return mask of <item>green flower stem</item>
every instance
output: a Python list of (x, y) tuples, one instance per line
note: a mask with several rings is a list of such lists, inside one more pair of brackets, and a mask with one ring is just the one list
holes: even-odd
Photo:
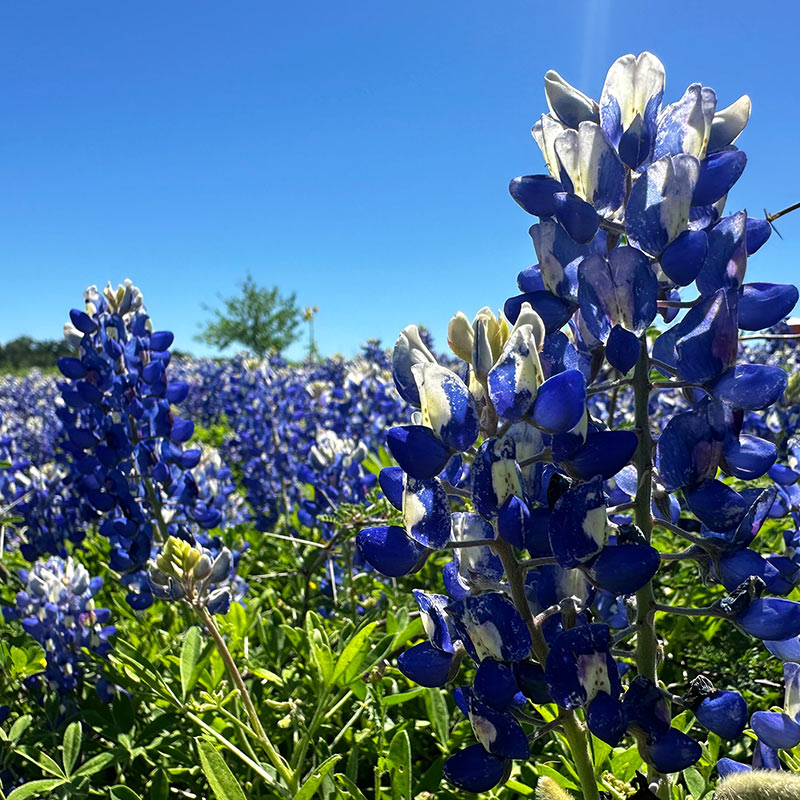
[[(291, 762), (292, 768), (296, 771), (301, 770), (309, 746), (323, 720), (325, 713), (326, 703), (330, 695), (330, 688), (326, 686), (321, 690), (314, 714), (308, 727), (299, 744), (295, 749)], [(342, 698), (337, 698), (337, 701)]]
[[(633, 461), (637, 471), (637, 490), (634, 502), (635, 522), (649, 543), (652, 537), (652, 518), (651, 513), (652, 491), (652, 439), (649, 432), (649, 399), (651, 384), (649, 379), (650, 363), (645, 339), (643, 338), (641, 351), (633, 375), (634, 403), (634, 425), (638, 430), (638, 444)], [(639, 673), (657, 683), (657, 640), (654, 624), (655, 600), (651, 581), (637, 592), (637, 668)]]
[(226, 644), (207, 609), (199, 604), (194, 607), (199, 617), (206, 627), (215, 643), (218, 651), (234, 684), (238, 690), (247, 711), (250, 721), (259, 741), (273, 766), (289, 788), (294, 792), (298, 786), (294, 775), (283, 758), (271, 742), (264, 729), (240, 672)]
[[(493, 542), (495, 551), (501, 559), (511, 591), (513, 602), (526, 624), (532, 640), (532, 651), (543, 667), (546, 662), (549, 648), (542, 632), (534, 620), (524, 589), (524, 574), (511, 546), (505, 541), (498, 539)], [(599, 800), (598, 788), (594, 773), (594, 766), (587, 732), (573, 711), (563, 711), (559, 718), (573, 757), (585, 800)]]
[[(634, 369), (632, 384), (634, 395), (634, 425), (638, 434), (638, 444), (633, 460), (637, 473), (637, 489), (634, 501), (634, 521), (649, 543), (652, 538), (653, 520), (651, 511), (652, 497), (653, 442), (649, 426), (649, 397), (653, 386), (650, 380), (651, 364), (647, 348), (646, 334), (643, 334), (639, 358)], [(659, 670), (658, 641), (655, 626), (656, 601), (651, 580), (636, 593), (637, 614), (636, 661), (638, 674), (649, 678), (657, 687)], [(668, 796), (670, 782), (652, 768), (648, 766), (648, 780), (659, 782), (659, 797)]]

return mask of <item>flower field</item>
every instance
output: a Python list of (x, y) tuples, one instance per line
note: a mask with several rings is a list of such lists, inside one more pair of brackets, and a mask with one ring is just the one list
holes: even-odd
[(289, 364), (281, 358), (211, 360), (171, 355), (170, 319), (151, 319), (143, 292), (130, 280), (65, 299), (65, 335), (73, 354), (58, 359), (59, 374), (0, 378), (0, 799), (22, 798), (389, 800), (482, 796), (554, 799), (800, 798), (800, 336), (790, 317), (799, 297), (793, 285), (752, 281), (749, 261), (769, 246), (773, 221), (724, 207), (748, 160), (739, 145), (751, 111), (747, 95), (722, 108), (713, 89), (694, 83), (674, 102), (665, 102), (665, 67), (644, 52), (614, 61), (597, 102), (551, 71), (545, 76), (546, 111), (532, 127), (547, 171), (511, 180), (510, 195), (529, 215), (537, 265), (520, 270), (502, 311), (441, 309), (449, 321), (447, 342), (434, 342), (424, 328), (409, 324), (391, 348), (371, 339), (357, 356)]

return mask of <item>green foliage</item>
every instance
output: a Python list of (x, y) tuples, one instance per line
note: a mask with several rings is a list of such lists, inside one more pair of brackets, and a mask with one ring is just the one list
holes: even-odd
[(196, 336), (197, 340), (223, 350), (234, 344), (241, 345), (257, 357), (262, 358), (271, 352), (279, 353), (299, 338), (298, 324), (301, 318), (295, 294), (285, 297), (280, 294), (277, 286), (270, 289), (258, 286), (250, 274), (241, 282), (239, 295), (221, 299), (222, 309), (214, 309), (204, 304), (203, 309), (213, 315), (212, 319), (207, 322), (203, 331)]
[[(111, 655), (90, 664), (86, 682), (65, 707), (52, 696), (40, 707), (21, 682), (42, 669), (44, 653), (15, 623), (0, 623), (0, 703), (10, 704), (13, 715), (0, 726), (0, 769), (14, 775), (15, 787), (6, 798), (83, 798), (102, 796), (116, 800), (167, 800), (183, 796), (240, 800), (242, 796), (302, 800), (404, 800), (429, 796), (449, 800), (464, 796), (442, 780), (442, 765), (448, 754), (475, 742), (468, 720), (455, 707), (450, 691), (413, 686), (396, 668), (396, 655), (425, 636), (410, 589), (438, 583), (447, 555), (434, 555), (417, 575), (392, 581), (347, 569), (334, 597), (321, 591), (328, 555), (343, 565), (353, 562), (354, 535), (361, 527), (397, 522), (398, 512), (374, 492), (365, 504), (344, 504), (322, 520), (334, 534), (325, 540), (319, 530), (300, 527), (296, 518), (282, 519), (274, 531), (263, 533), (244, 526), (224, 536), (244, 538), (249, 545), (239, 569), (250, 587), (245, 606), (235, 603), (227, 616), (216, 618), (220, 633), (243, 678), (269, 742), (261, 740), (222, 657), (205, 627), (182, 604), (158, 603), (143, 613), (130, 611), (118, 581), (108, 579), (96, 601), (110, 608), (118, 631)], [(663, 678), (668, 689), (680, 694), (695, 674), (687, 665), (700, 664), (717, 686), (742, 690), (754, 710), (781, 701), (780, 665), (757, 643), (712, 619), (663, 617), (666, 646)], [(563, 791), (579, 797), (579, 781), (562, 736), (545, 736), (532, 742), (531, 759), (515, 762), (508, 783), (491, 794), (499, 800)], [(674, 778), (670, 800), (710, 800), (717, 783), (716, 762), (722, 755), (749, 761), (751, 744), (723, 742), (711, 734), (698, 764)], [(598, 783), (616, 800), (623, 800), (643, 762), (635, 744), (612, 748), (596, 739), (592, 741)], [(675, 561), (665, 566), (657, 591), (677, 605), (704, 605), (719, 596), (719, 588), (702, 584), (692, 561)], [(91, 531), (79, 557), (95, 575), (107, 570), (107, 542)], [(17, 554), (7, 554), (8, 581), (0, 584), (1, 601), (9, 603), (20, 586), (15, 569), (24, 565)], [(121, 689), (109, 705), (100, 701), (92, 685), (101, 676)], [(779, 549), (781, 524), (769, 522), (761, 533), (767, 548)], [(686, 711), (674, 720), (677, 727), (698, 732), (693, 716)], [(799, 753), (783, 753), (787, 768), (800, 769)], [(538, 707), (544, 723), (556, 718), (556, 707)], [(384, 459), (383, 454), (368, 459), (376, 471)], [(294, 527), (300, 539), (293, 542), (271, 535), (290, 536)], [(291, 780), (285, 780), (275, 763), (283, 765)]]
[(55, 371), (58, 358), (63, 356), (72, 355), (71, 349), (64, 340), (35, 340), (28, 336), (21, 336), (0, 346), (0, 373), (24, 374), (34, 367), (46, 371)]

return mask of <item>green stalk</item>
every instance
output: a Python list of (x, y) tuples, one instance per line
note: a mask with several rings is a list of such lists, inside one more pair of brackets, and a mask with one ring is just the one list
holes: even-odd
[[(652, 456), (653, 444), (649, 427), (650, 363), (645, 340), (643, 336), (641, 352), (633, 375), (634, 405), (634, 425), (637, 429), (638, 443), (633, 462), (637, 470), (637, 490), (634, 502), (635, 522), (649, 543), (652, 536), (652, 517), (651, 513), (652, 491)], [(637, 621), (638, 628), (636, 657), (638, 673), (657, 683), (658, 674), (657, 655), (657, 639), (654, 624), (655, 600), (651, 581), (637, 592)]]
[(241, 697), (247, 711), (253, 729), (259, 741), (273, 766), (292, 792), (297, 790), (297, 782), (286, 762), (274, 746), (265, 731), (256, 710), (251, 697), (237, 666), (226, 644), (207, 609), (201, 605), (195, 605), (195, 610), (209, 632), (225, 665), (228, 672)]
[[(542, 632), (535, 622), (524, 589), (524, 574), (511, 546), (507, 542), (498, 539), (493, 542), (493, 548), (500, 558), (509, 584), (514, 604), (525, 622), (531, 637), (533, 653), (544, 667), (549, 652), (549, 648)], [(561, 721), (564, 732), (567, 739), (581, 784), (584, 800), (599, 800), (599, 794), (594, 772), (594, 767), (588, 733), (573, 711), (562, 711)]]

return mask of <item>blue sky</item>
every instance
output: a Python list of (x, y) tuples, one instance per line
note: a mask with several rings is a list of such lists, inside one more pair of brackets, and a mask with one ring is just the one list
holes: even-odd
[[(730, 196), (728, 207), (758, 214), (800, 201), (798, 70), (796, 33), (800, 12), (796, 2), (591, 2), (417, 2), (212, 2), (196, 0), (57, 3), (28, 0), (0, 5), (0, 297), (0, 343), (22, 334), (55, 338), (86, 285), (130, 278), (142, 288), (155, 327), (175, 330), (177, 347), (209, 352), (193, 341), (204, 304), (231, 292), (248, 271), (261, 283), (296, 292), (300, 303), (320, 305), (317, 332), (322, 352), (353, 354), (369, 336), (391, 344), (404, 324), (425, 323), (443, 346), (448, 318), (461, 308), (470, 316), (482, 305), (500, 306), (516, 289), (515, 274), (535, 260), (527, 229), (532, 220), (507, 195), (509, 178), (542, 171), (542, 160), (528, 132), (545, 107), (542, 76), (549, 67), (597, 98), (608, 67), (619, 54), (652, 50), (667, 66), (667, 100), (675, 100), (693, 80), (716, 88), (721, 106), (748, 92), (754, 113), (739, 143), (749, 156), (748, 168)], [(773, 237), (748, 266), (749, 280), (797, 281), (800, 211), (777, 224), (785, 240)]]

